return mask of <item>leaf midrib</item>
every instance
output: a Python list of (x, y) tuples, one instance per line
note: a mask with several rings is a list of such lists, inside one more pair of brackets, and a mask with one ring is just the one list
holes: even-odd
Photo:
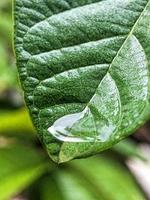
[[(145, 6), (143, 10), (135, 22), (132, 28), (131, 29), (131, 30), (128, 34), (125, 40), (118, 51), (116, 55), (113, 59), (107, 71), (107, 72), (104, 77), (101, 81), (100, 80), (99, 86), (103, 80), (108, 73), (111, 77), (112, 77), (110, 73), (109, 72), (113, 65), (113, 64), (117, 58), (124, 46), (130, 37), (130, 35), (131, 37), (133, 33), (134, 31), (134, 30), (136, 27), (140, 19), (142, 18), (143, 14), (145, 11), (148, 5), (150, 0), (148, 0), (146, 5)], [(98, 89), (97, 87), (95, 91)], [(92, 96), (91, 100), (93, 98)], [(113, 78), (112, 79), (115, 81)], [(119, 90), (118, 91), (119, 93)], [(120, 101), (121, 103), (121, 100)], [(88, 103), (87, 104), (88, 106)], [(121, 108), (121, 105), (120, 106)]]
[(113, 64), (113, 63), (116, 59), (119, 54), (127, 41), (132, 34), (133, 34), (134, 30), (136, 27), (139, 21), (142, 17), (144, 12), (145, 12), (150, 0), (148, 0), (147, 3), (144, 8), (140, 15), (136, 21), (131, 29), (131, 30), (127, 36), (127, 37), (118, 51), (116, 55), (113, 59), (108, 70), (109, 71)]

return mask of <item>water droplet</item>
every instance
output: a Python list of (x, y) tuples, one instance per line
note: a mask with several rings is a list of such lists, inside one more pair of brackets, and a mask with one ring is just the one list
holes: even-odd
[(95, 122), (94, 118), (89, 109), (86, 108), (84, 111), (79, 113), (67, 115), (55, 121), (53, 125), (52, 126), (48, 128), (49, 133), (59, 140), (65, 142), (104, 142), (108, 140), (111, 136), (111, 135), (115, 128), (112, 124), (106, 124), (104, 121), (100, 122), (102, 121)]
[(72, 134), (71, 131), (72, 127), (84, 117), (84, 112), (80, 112), (82, 113), (79, 113), (67, 115), (55, 121), (55, 122), (48, 130), (51, 134), (52, 135), (56, 138), (61, 141), (68, 142), (94, 142), (95, 139), (87, 136), (77, 136)]

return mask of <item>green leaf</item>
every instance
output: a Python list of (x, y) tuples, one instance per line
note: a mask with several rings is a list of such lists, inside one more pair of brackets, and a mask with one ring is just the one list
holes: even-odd
[(62, 199), (67, 200), (74, 200), (78, 199), (87, 200), (99, 200), (98, 195), (101, 197), (100, 200), (105, 200), (103, 197), (103, 195), (99, 193), (98, 192), (96, 196), (94, 193), (96, 191), (91, 191), (94, 189), (89, 187), (91, 186), (92, 187), (89, 183), (88, 181), (84, 180), (84, 177), (81, 178), (81, 175), (80, 177), (74, 173), (70, 173), (67, 171), (62, 171), (62, 172), (57, 174), (57, 177), (60, 190), (60, 194), (61, 192), (63, 197)]
[(0, 36), (2, 40), (3, 38), (3, 42), (8, 43), (7, 45), (10, 45), (6, 47), (8, 48), (9, 46), (9, 48), (13, 47), (11, 46), (12, 42), (11, 44), (12, 40), (12, 20), (11, 15), (7, 15), (5, 12), (7, 11), (3, 12), (1, 12), (1, 6), (0, 9), (0, 28), (1, 26), (0, 32)]
[[(72, 174), (74, 174), (74, 177), (72, 181), (77, 179), (81, 182), (83, 186), (82, 185), (83, 188), (87, 187), (87, 193), (90, 192), (97, 200), (100, 197), (105, 200), (110, 200), (108, 199), (115, 200), (125, 200), (129, 198), (131, 200), (140, 200), (145, 199), (143, 195), (131, 174), (128, 172), (126, 168), (121, 165), (118, 161), (114, 160), (109, 157), (109, 159), (101, 156), (101, 157), (90, 158), (86, 160), (73, 161), (71, 164)], [(65, 183), (61, 184), (65, 186), (65, 184), (69, 187), (69, 183), (65, 178), (63, 180)], [(72, 195), (77, 193), (78, 192), (73, 191)], [(70, 174), (67, 171), (66, 174)], [(67, 175), (70, 176), (72, 175)], [(115, 185), (114, 183), (115, 180)]]
[(0, 115), (0, 122), (1, 120), (0, 127), (0, 135), (12, 135), (16, 134), (16, 135), (24, 133), (26, 134), (29, 133), (33, 133), (34, 135), (35, 131), (31, 121), (27, 111), (25, 108), (22, 108), (16, 111), (10, 111), (6, 112), (6, 110), (3, 114), (0, 110), (1, 114)]
[(14, 62), (15, 61), (13, 56), (12, 45), (12, 32), (13, 28), (12, 17), (12, 7), (11, 9), (12, 0), (1, 0), (0, 3), (0, 93), (11, 88), (18, 88), (17, 83), (18, 85), (17, 78), (17, 71)]
[(10, 0), (1, 0), (0, 3), (0, 9), (3, 8), (7, 7), (8, 5), (10, 8), (12, 1)]
[(47, 165), (42, 154), (41, 154), (30, 148), (15, 144), (16, 145), (10, 145), (3, 148), (0, 148), (0, 164), (1, 168), (0, 179), (0, 200), (4, 200), (8, 199), (19, 192), (19, 193), (23, 190), (38, 178), (45, 172)]
[[(150, 106), (149, 105), (149, 71), (150, 51), (149, 46), (150, 36), (149, 32), (150, 18), (150, 0), (76, 0), (72, 1), (68, 0), (41, 0), (35, 1), (21, 0), (15, 0), (15, 46), (17, 61), (20, 77), (25, 94), (25, 99), (40, 138), (47, 147), (49, 153), (52, 159), (57, 162), (64, 162), (76, 158), (89, 156), (109, 148), (133, 132), (147, 120), (149, 119)], [(57, 129), (61, 126), (61, 130)]]
[[(5, 46), (1, 40), (1, 35), (0, 38), (0, 93), (9, 88), (16, 88), (17, 78), (16, 68), (13, 67), (15, 66), (10, 66), (8, 55), (7, 55), (8, 53)], [(2, 28), (3, 30), (3, 28), (0, 23), (0, 28)]]
[(145, 156), (143, 154), (141, 150), (140, 150), (138, 145), (131, 140), (127, 139), (127, 140), (122, 141), (119, 143), (113, 146), (112, 150), (113, 150), (124, 156), (129, 157), (133, 157), (138, 158), (143, 161), (146, 161), (147, 160)]
[[(59, 169), (56, 168), (53, 172), (48, 174), (40, 179), (34, 186), (29, 197), (32, 200), (36, 199), (47, 200), (51, 199), (58, 200), (74, 200), (78, 199), (87, 200), (125, 200), (128, 198), (132, 200), (145, 200), (144, 195), (132, 176), (125, 167), (121, 165), (118, 161), (113, 159), (109, 156), (105, 157), (105, 153), (103, 156), (88, 159), (88, 160), (73, 161), (66, 165), (66, 164), (59, 167)], [(115, 179), (115, 184), (113, 183)]]
[[(31, 200), (39, 199), (42, 200), (47, 200), (51, 199), (56, 200), (63, 200), (63, 194), (62, 196), (60, 185), (57, 182), (57, 168), (56, 168), (50, 173), (49, 173), (44, 176), (43, 176), (35, 183), (33, 185), (30, 189), (29, 198)], [(66, 199), (64, 199), (64, 200), (68, 200)]]

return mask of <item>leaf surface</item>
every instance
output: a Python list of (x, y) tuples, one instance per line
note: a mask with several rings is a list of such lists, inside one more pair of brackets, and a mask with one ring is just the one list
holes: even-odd
[[(106, 149), (118, 142), (133, 132), (147, 120), (149, 119), (149, 90), (150, 30), (150, 1), (148, 0), (85, 0), (76, 0), (72, 1), (68, 0), (30, 0), (15, 0), (15, 46), (17, 58), (17, 63), (23, 88), (25, 92), (25, 98), (33, 120), (42, 141), (46, 145), (51, 158), (57, 162), (64, 162), (75, 158), (88, 156)], [(69, 129), (69, 135), (85, 139), (85, 137), (94, 138), (95, 142), (68, 142), (65, 137), (63, 142), (55, 138), (52, 133), (48, 133), (48, 128), (54, 125), (57, 120), (70, 122), (74, 114), (79, 114), (79, 118)]]

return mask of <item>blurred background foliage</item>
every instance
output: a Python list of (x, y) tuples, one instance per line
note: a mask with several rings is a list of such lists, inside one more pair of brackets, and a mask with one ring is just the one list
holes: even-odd
[(149, 130), (149, 123), (141, 129), (133, 136), (117, 145), (110, 150), (91, 158), (73, 161), (66, 164), (57, 165), (52, 162), (38, 140), (24, 104), (21, 90), (18, 81), (12, 42), (13, 34), (12, 5), (12, 0), (0, 0), (0, 200), (128, 200), (141, 200), (150, 199), (150, 170), (149, 145), (150, 141)]

